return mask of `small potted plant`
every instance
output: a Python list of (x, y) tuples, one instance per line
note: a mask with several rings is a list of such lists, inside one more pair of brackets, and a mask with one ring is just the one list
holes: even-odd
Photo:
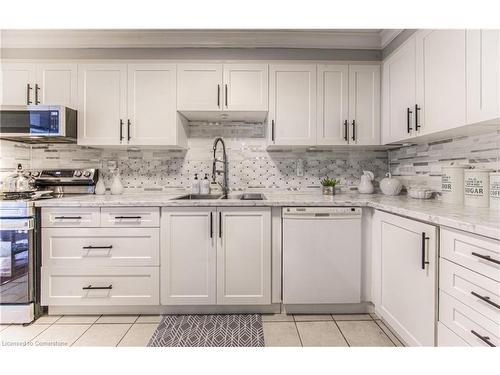
[(339, 181), (334, 178), (329, 178), (327, 177), (322, 180), (321, 181), (323, 195), (334, 195), (335, 193), (335, 187), (338, 183)]

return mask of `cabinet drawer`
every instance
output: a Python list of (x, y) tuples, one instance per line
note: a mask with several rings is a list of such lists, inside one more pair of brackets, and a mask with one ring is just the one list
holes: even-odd
[(42, 305), (59, 305), (68, 306), (72, 305), (91, 306), (137, 305), (159, 305), (159, 267), (111, 267), (92, 270), (86, 269), (50, 268), (42, 267), (42, 292), (41, 301)]
[(500, 241), (449, 229), (442, 229), (441, 234), (441, 256), (474, 271), (500, 282)]
[(159, 207), (103, 207), (101, 210), (101, 227), (159, 227)]
[[(500, 325), (498, 321), (494, 322), (441, 290), (439, 304), (439, 320), (469, 344), (472, 346), (489, 346), (486, 341), (489, 341), (493, 346), (500, 346)], [(479, 339), (480, 335), (485, 339)]]
[(80, 207), (70, 208), (42, 208), (42, 227), (100, 227), (100, 208), (84, 208)]
[(500, 283), (441, 258), (440, 263), (440, 289), (459, 300), (463, 303), (494, 321), (500, 322)]
[(159, 266), (159, 228), (43, 228), (42, 233), (42, 253), (43, 265), (53, 267), (118, 266)]
[(439, 321), (438, 326), (438, 347), (454, 347), (458, 346), (465, 347), (470, 345), (459, 336)]

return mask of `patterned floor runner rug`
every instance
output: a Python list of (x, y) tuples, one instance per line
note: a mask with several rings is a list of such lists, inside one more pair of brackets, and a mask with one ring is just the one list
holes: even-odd
[(165, 315), (154, 333), (148, 345), (151, 347), (260, 347), (264, 346), (264, 339), (261, 314), (230, 314), (226, 315)]

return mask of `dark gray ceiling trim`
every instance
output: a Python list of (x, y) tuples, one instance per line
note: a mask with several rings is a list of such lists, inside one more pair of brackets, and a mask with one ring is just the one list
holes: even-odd
[(405, 29), (390, 42), (382, 51), (382, 59), (384, 59), (388, 56), (402, 44), (412, 35), (418, 30), (416, 29)]
[(382, 57), (382, 51), (373, 49), (312, 49), (290, 48), (115, 48), (111, 49), (97, 48), (45, 48), (35, 49), (13, 48), (5, 48), (1, 50), (1, 58), (10, 59), (201, 59), (209, 59), (226, 60), (237, 59), (260, 60), (342, 60), (365, 61), (380, 61)]

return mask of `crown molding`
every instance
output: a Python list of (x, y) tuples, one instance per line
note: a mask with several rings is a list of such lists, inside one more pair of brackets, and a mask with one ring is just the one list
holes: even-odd
[(381, 49), (395, 37), (401, 30), (354, 29), (350, 30), (1, 30), (2, 48), (192, 48), (196, 47), (211, 48), (305, 48), (328, 49)]

